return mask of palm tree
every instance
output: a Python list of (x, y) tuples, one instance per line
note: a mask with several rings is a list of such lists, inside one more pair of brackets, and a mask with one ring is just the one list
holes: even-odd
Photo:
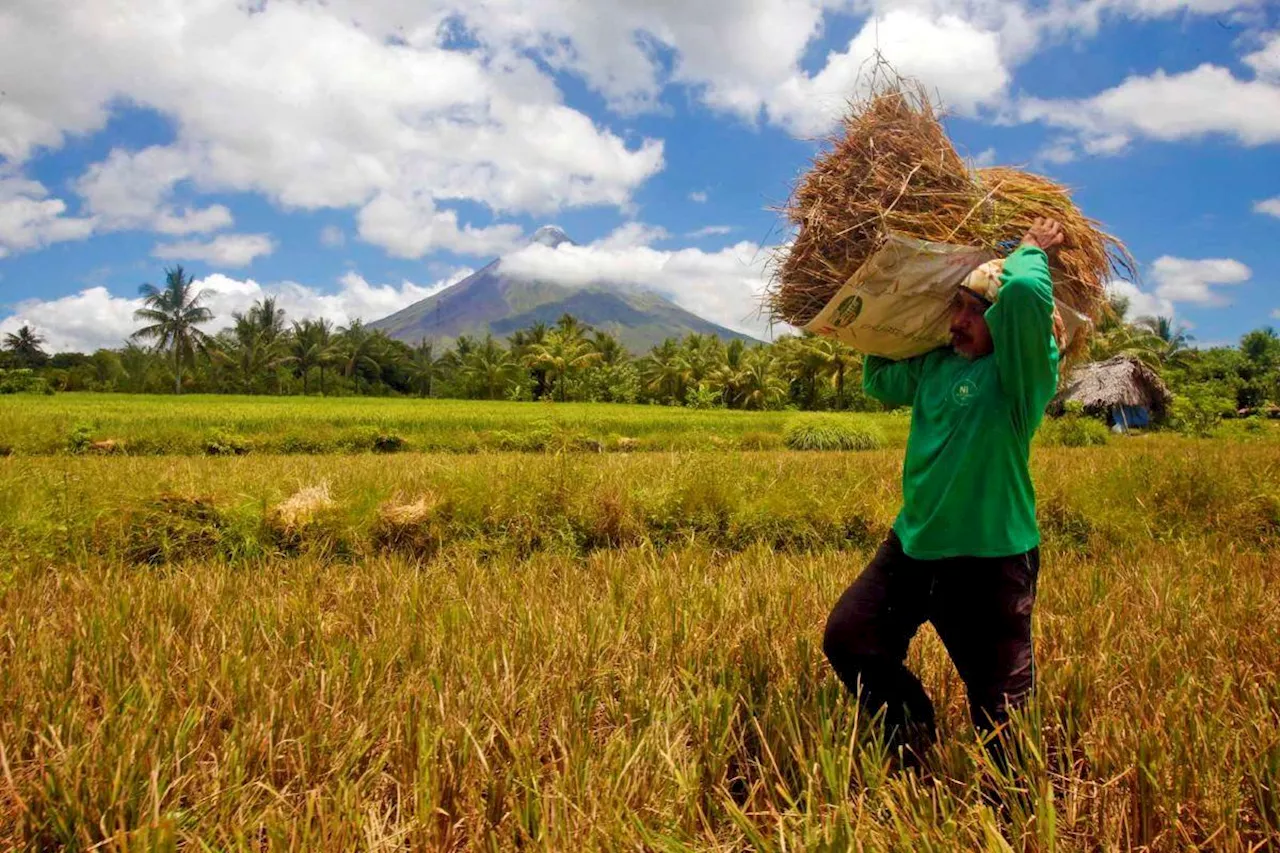
[(533, 383), (532, 395), (534, 399), (543, 399), (550, 389), (545, 367), (534, 365), (531, 354), (534, 347), (546, 343), (549, 330), (545, 323), (537, 322), (527, 329), (516, 331), (509, 339), (512, 355), (528, 367)]
[(689, 333), (685, 338), (682, 344), (689, 370), (689, 384), (700, 385), (725, 359), (725, 350), (722, 342), (716, 335), (708, 334)]
[(340, 360), (344, 375), (350, 378), (362, 371), (369, 371), (380, 377), (383, 365), (384, 338), (381, 334), (369, 331), (360, 320), (355, 320), (345, 329), (340, 332)]
[[(554, 383), (560, 400), (566, 401), (568, 379), (576, 372), (600, 361), (601, 355), (589, 341), (583, 339), (572, 323), (565, 328), (559, 327), (548, 335), (546, 341), (531, 348), (529, 355), (530, 365), (544, 368), (550, 381)], [(567, 313), (561, 320), (574, 320)]]
[(845, 387), (847, 375), (856, 370), (861, 364), (861, 356), (853, 349), (835, 339), (827, 338), (819, 338), (811, 344), (821, 358), (825, 374), (830, 377), (835, 391), (837, 409), (843, 409), (845, 405)]
[(661, 399), (671, 402), (679, 403), (683, 402), (685, 391), (692, 374), (687, 355), (673, 339), (668, 338), (660, 345), (653, 348), (647, 357), (641, 360), (640, 366), (641, 380), (646, 391)]
[(141, 286), (144, 306), (134, 312), (134, 319), (150, 324), (134, 332), (133, 338), (153, 340), (157, 351), (168, 349), (173, 360), (175, 379), (175, 394), (181, 394), (181, 371), (183, 363), (193, 363), (196, 351), (205, 347), (210, 338), (196, 326), (214, 319), (211, 310), (202, 304), (207, 291), (193, 292), (194, 281), (179, 265), (166, 270), (165, 288), (160, 289), (149, 283)]
[(125, 383), (124, 390), (132, 392), (146, 392), (150, 384), (150, 375), (156, 372), (159, 366), (157, 353), (152, 349), (139, 346), (136, 342), (131, 340), (119, 351), (121, 363), (123, 367)]
[(295, 361), (285, 328), (285, 311), (276, 307), (274, 297), (267, 297), (254, 303), (246, 313), (234, 312), (232, 316), (234, 323), (229, 340), (225, 339), (228, 351), (224, 353), (224, 359), (233, 363), (246, 391), (253, 391), (259, 379), (274, 375), (277, 394), (281, 392), (280, 368)]
[(1175, 325), (1172, 317), (1161, 317), (1144, 316), (1135, 321), (1134, 326), (1141, 331), (1150, 335), (1161, 364), (1184, 359), (1189, 347), (1189, 343), (1194, 339), (1183, 324)]
[(508, 385), (520, 376), (521, 369), (519, 363), (512, 359), (511, 355), (493, 340), (491, 335), (486, 337), (484, 343), (470, 352), (462, 367), (462, 374), (469, 383), (481, 390), (485, 399), (499, 399)]
[(443, 375), (445, 364), (444, 356), (437, 358), (434, 354), (434, 345), (424, 338), (414, 349), (406, 367), (411, 387), (415, 388), (422, 397), (430, 397), (434, 381)]
[(10, 333), (5, 336), (5, 349), (12, 353), (17, 362), (19, 367), (28, 368), (38, 367), (48, 360), (48, 356), (41, 346), (46, 339), (28, 324), (24, 324), (16, 333)]
[(566, 312), (556, 321), (555, 329), (559, 332), (567, 339), (575, 340), (584, 338), (589, 331), (591, 331), (591, 327), (583, 323), (572, 315)]
[(616, 336), (604, 330), (595, 330), (591, 340), (591, 344), (595, 351), (600, 354), (600, 364), (610, 366), (619, 365), (627, 360), (627, 352)]
[(321, 318), (317, 320), (306, 320), (293, 324), (293, 334), (290, 343), (290, 358), (295, 372), (301, 376), (304, 386), (303, 391), (305, 396), (308, 392), (308, 377), (311, 369), (318, 368), (320, 372), (321, 394), (324, 394), (324, 369), (337, 355), (332, 340), (332, 325), (328, 320)]
[(736, 381), (739, 387), (740, 398), (744, 409), (765, 409), (772, 408), (785, 399), (787, 392), (787, 383), (774, 373), (775, 359), (762, 346), (751, 350), (743, 359), (743, 369)]
[(807, 333), (804, 337), (788, 339), (783, 341), (783, 356), (786, 366), (792, 373), (804, 393), (804, 408), (813, 409), (817, 407), (819, 384), (820, 380), (829, 374), (829, 360), (827, 352), (820, 343), (823, 339), (811, 334)]
[(1249, 363), (1264, 372), (1273, 369), (1280, 361), (1280, 336), (1273, 327), (1263, 327), (1245, 334), (1240, 340), (1240, 351)]
[(722, 402), (727, 407), (734, 407), (739, 401), (739, 392), (738, 381), (743, 365), (743, 354), (745, 350), (745, 343), (740, 339), (733, 339), (724, 350), (722, 360), (712, 368), (705, 378), (710, 387), (718, 391)]

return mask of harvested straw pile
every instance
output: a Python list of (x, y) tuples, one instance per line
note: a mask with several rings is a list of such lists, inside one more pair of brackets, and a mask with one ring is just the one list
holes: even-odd
[(775, 256), (773, 281), (766, 295), (766, 308), (773, 317), (798, 326), (810, 321), (879, 246), (889, 230), (928, 241), (978, 246), (997, 252), (1002, 242), (1018, 240), (1036, 216), (1050, 216), (1062, 222), (1068, 242), (1058, 250), (1053, 269), (1056, 297), (1095, 321), (1106, 308), (1105, 283), (1120, 274), (1133, 275), (1133, 262), (1123, 245), (1080, 211), (1064, 188), (1043, 177), (1006, 167), (970, 170), (949, 141), (923, 87), (892, 75), (879, 67), (868, 100), (855, 105), (827, 149), (800, 180), (783, 212), (798, 231), (795, 241)]
[(320, 516), (334, 509), (336, 505), (330, 496), (327, 481), (316, 485), (303, 488), (284, 501), (271, 508), (267, 515), (268, 526), (275, 532), (286, 536), (296, 534), (316, 522)]
[(411, 503), (398, 500), (388, 501), (381, 505), (371, 531), (374, 543), (380, 548), (398, 550), (422, 556), (428, 556), (436, 551), (443, 542), (442, 525), (437, 523), (446, 509), (435, 495), (426, 494)]

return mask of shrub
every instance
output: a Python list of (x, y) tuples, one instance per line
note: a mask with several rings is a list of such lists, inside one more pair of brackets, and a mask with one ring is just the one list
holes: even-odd
[(207, 455), (216, 456), (234, 456), (243, 455), (249, 452), (249, 445), (245, 440), (238, 436), (218, 430), (210, 434), (204, 441), (204, 450)]
[(375, 452), (382, 453), (389, 453), (401, 451), (406, 447), (407, 442), (403, 437), (396, 434), (384, 432), (380, 432), (373, 437), (372, 447)]
[(6, 370), (0, 369), (0, 394), (11, 394), (26, 393), (52, 395), (56, 391), (44, 377), (38, 375), (30, 369), (20, 369)]
[(1080, 415), (1068, 413), (1057, 419), (1045, 424), (1042, 428), (1040, 438), (1043, 443), (1051, 446), (1076, 447), (1101, 446), (1106, 444), (1110, 437), (1110, 431), (1101, 421)]
[(491, 442), (500, 450), (511, 452), (536, 452), (545, 450), (550, 445), (552, 437), (550, 430), (535, 429), (527, 432), (514, 432), (506, 430), (495, 430), (490, 435)]
[(514, 432), (506, 430), (495, 430), (488, 434), (489, 442), (499, 450), (511, 452), (603, 452), (606, 448), (606, 443), (569, 426), (548, 421), (537, 421), (528, 430), (521, 432)]
[(783, 433), (783, 443), (791, 450), (840, 450), (853, 451), (877, 449), (883, 445), (883, 438), (878, 431), (858, 424), (839, 416), (822, 416), (812, 415), (792, 419), (786, 423)]
[(723, 407), (723, 399), (721, 394), (706, 386), (701, 385), (687, 394), (685, 404), (687, 408), (699, 410), (708, 410)]
[(396, 452), (404, 449), (407, 443), (404, 438), (398, 435), (377, 427), (362, 427), (344, 435), (338, 439), (337, 444), (341, 448), (350, 452), (364, 452), (387, 453)]
[(1183, 434), (1198, 437), (1210, 437), (1221, 421), (1224, 413), (1232, 411), (1232, 402), (1228, 399), (1200, 389), (1190, 389), (1184, 394), (1175, 394), (1171, 414), (1170, 422), (1173, 428)]
[(69, 450), (73, 453), (81, 453), (87, 450), (93, 441), (93, 435), (94, 429), (91, 424), (81, 423), (77, 423), (72, 429), (68, 435), (67, 441)]

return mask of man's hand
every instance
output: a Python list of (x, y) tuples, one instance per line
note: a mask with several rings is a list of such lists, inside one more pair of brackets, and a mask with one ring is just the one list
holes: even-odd
[(1022, 239), (1021, 245), (1036, 247), (1048, 252), (1062, 244), (1066, 240), (1061, 224), (1054, 219), (1037, 217)]

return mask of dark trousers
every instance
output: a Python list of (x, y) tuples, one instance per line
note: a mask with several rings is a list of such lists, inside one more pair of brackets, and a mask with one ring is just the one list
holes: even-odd
[(896, 534), (891, 532), (869, 565), (839, 599), (827, 621), (823, 645), (826, 656), (847, 688), (858, 695), (866, 711), (883, 712), (887, 739), (891, 747), (906, 746), (919, 753), (935, 740), (934, 709), (919, 680), (904, 666), (909, 643), (923, 622), (931, 621), (966, 686), (972, 720), (980, 732), (988, 733), (1007, 719), (1009, 709), (1022, 703), (1032, 691), (1034, 678), (1031, 622), (1039, 565), (1039, 549), (1004, 558), (955, 558), (925, 561), (907, 557)]

